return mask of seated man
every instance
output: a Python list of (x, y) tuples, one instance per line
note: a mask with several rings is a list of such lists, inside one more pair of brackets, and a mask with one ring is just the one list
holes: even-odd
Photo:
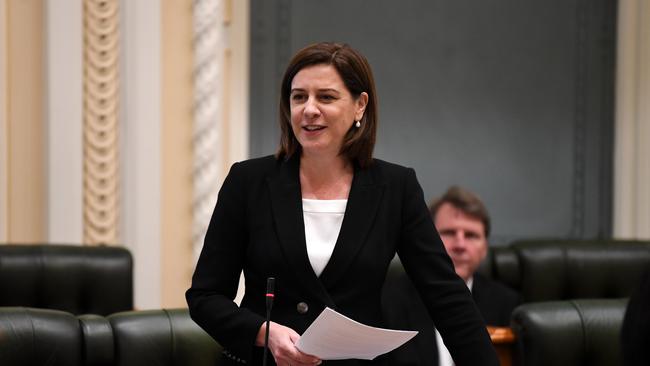
[[(458, 274), (466, 283), (487, 325), (496, 326), (508, 326), (511, 312), (520, 302), (520, 297), (514, 290), (480, 275), (476, 270), (487, 253), (487, 240), (490, 230), (490, 218), (484, 205), (475, 194), (454, 185), (441, 197), (431, 204), (430, 211), (436, 227)], [(417, 330), (421, 332), (412, 340), (390, 354), (391, 365), (454, 365), (452, 360), (417, 293), (407, 276), (398, 277), (389, 275), (384, 286), (382, 302), (384, 317), (388, 327), (395, 329)]]

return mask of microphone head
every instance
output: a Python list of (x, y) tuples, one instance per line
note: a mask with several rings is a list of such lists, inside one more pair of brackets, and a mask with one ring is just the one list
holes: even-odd
[(267, 288), (266, 293), (267, 291), (267, 296), (273, 296), (274, 292), (274, 286), (275, 278), (273, 277), (268, 277), (267, 280)]

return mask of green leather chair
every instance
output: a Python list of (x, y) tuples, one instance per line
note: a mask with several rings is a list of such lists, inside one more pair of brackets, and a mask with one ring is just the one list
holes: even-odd
[(644, 271), (650, 267), (650, 241), (597, 240), (527, 240), (515, 242), (508, 246), (491, 248), (488, 256), (480, 269), (482, 273), (507, 285), (520, 293), (524, 302), (564, 300), (583, 298), (615, 298), (628, 297), (637, 286)]
[(191, 320), (187, 309), (172, 309), (170, 310), (156, 310), (123, 312), (111, 315), (107, 317), (112, 329), (115, 341), (115, 366), (183, 366), (187, 365), (198, 366), (218, 366), (222, 357), (222, 348), (210, 336)]
[(514, 310), (511, 325), (516, 338), (515, 357), (517, 365), (526, 366), (613, 366), (622, 365), (620, 341), (620, 331), (627, 303), (627, 299), (599, 299), (595, 300), (580, 300), (556, 301), (524, 304)]
[(55, 310), (19, 307), (0, 307), (0, 365), (51, 366), (184, 366), (218, 366), (222, 363), (222, 349), (213, 339), (191, 320), (187, 309), (172, 309), (120, 312), (106, 317), (98, 315), (86, 315), (76, 316), (67, 312)]
[(133, 309), (133, 261), (130, 251), (124, 247), (112, 246), (90, 246), (43, 244), (25, 245), (15, 245), (5, 244), (0, 246), (0, 306), (18, 306), (61, 310), (74, 314), (84, 314), (88, 313), (104, 315)]
[(0, 307), (0, 365), (13, 365), (38, 366), (42, 365), (55, 366), (83, 366), (83, 339), (82, 334), (79, 330), (79, 323), (75, 316), (66, 312), (55, 310), (18, 307)]

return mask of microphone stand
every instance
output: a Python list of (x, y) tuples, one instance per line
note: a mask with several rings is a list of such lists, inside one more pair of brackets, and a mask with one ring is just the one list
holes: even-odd
[(266, 366), (267, 362), (268, 346), (268, 342), (270, 326), (270, 318), (274, 297), (274, 283), (275, 279), (273, 277), (269, 277), (267, 280), (266, 303), (266, 323), (265, 336), (264, 347), (263, 366)]

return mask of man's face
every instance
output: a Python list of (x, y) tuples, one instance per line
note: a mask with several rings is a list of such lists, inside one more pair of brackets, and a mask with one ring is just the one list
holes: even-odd
[(469, 216), (449, 203), (443, 203), (438, 210), (434, 222), (444, 244), (447, 252), (452, 260), (457, 274), (466, 281), (472, 276), (487, 253), (487, 240), (485, 236), (485, 227), (481, 220)]

